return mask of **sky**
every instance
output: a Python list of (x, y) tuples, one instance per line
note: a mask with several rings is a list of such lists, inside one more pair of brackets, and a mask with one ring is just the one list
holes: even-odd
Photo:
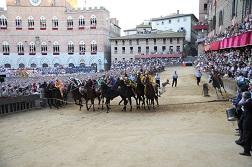
[[(169, 14), (174, 13), (178, 10), (182, 13), (185, 14), (193, 13), (198, 19), (198, 12), (199, 0), (78, 0), (80, 8), (86, 4), (86, 7), (102, 6), (106, 8), (106, 9), (110, 11), (110, 17), (119, 19), (119, 25), (123, 30), (136, 27), (136, 25), (140, 24), (145, 20), (152, 18), (169, 15)], [(0, 0), (0, 6), (4, 6), (5, 0)]]

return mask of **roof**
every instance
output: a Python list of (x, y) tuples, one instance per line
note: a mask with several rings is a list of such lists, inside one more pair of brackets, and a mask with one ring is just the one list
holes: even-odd
[(170, 14), (172, 15), (164, 16), (165, 17), (152, 18), (151, 21), (155, 21), (162, 20), (171, 19), (173, 18), (184, 17), (188, 16), (193, 17), (197, 22), (198, 20), (194, 14)]
[(124, 32), (131, 31), (136, 31), (138, 29), (135, 28), (131, 28), (133, 29), (128, 29), (124, 30)]
[(121, 40), (126, 39), (124, 40), (131, 39), (142, 39), (159, 38), (174, 38), (176, 37), (181, 38), (185, 37), (185, 34), (181, 32), (164, 31), (159, 31), (155, 33), (145, 34), (136, 34), (124, 36), (118, 37), (109, 38), (112, 40)]
[(141, 24), (136, 26), (138, 28), (152, 28), (152, 25), (149, 25)]

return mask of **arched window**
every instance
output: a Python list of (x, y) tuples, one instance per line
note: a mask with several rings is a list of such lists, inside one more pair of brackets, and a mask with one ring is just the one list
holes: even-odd
[(90, 19), (90, 28), (92, 29), (96, 29), (97, 22), (96, 17), (95, 15), (92, 15)]
[(97, 45), (96, 41), (93, 40), (91, 43), (91, 54), (97, 54)]
[(11, 68), (11, 64), (7, 63), (8, 64), (4, 64), (4, 68)]
[(67, 28), (68, 30), (72, 30), (73, 28), (73, 18), (70, 16), (68, 16), (67, 19)]
[(10, 51), (9, 43), (6, 41), (5, 40), (2, 44), (2, 49), (3, 55), (9, 55)]
[(80, 55), (84, 55), (85, 53), (85, 44), (82, 40), (79, 44), (79, 51)]
[(24, 55), (24, 47), (22, 42), (19, 42), (17, 45), (17, 49), (18, 55)]
[(46, 42), (42, 42), (41, 47), (41, 54), (43, 55), (47, 55), (47, 43)]
[(68, 54), (74, 54), (74, 44), (71, 40), (68, 44)]
[(28, 29), (30, 30), (34, 30), (34, 18), (31, 16), (29, 16), (28, 19)]
[(21, 30), (22, 28), (22, 21), (21, 17), (17, 16), (15, 21), (16, 23), (16, 28), (17, 30)]
[(38, 66), (34, 63), (33, 63), (29, 66), (32, 68), (36, 68)]
[(53, 55), (59, 55), (59, 44), (56, 40), (53, 44)]
[(84, 16), (81, 15), (79, 18), (79, 29), (84, 29), (85, 25), (85, 21)]
[(54, 30), (58, 30), (58, 24), (59, 26), (58, 19), (55, 15), (52, 19), (52, 29)]
[(43, 62), (42, 67), (45, 68), (49, 67), (47, 63), (44, 63)]
[(22, 63), (20, 63), (19, 66), (19, 68), (25, 68), (25, 65)]
[(7, 29), (7, 18), (3, 15), (1, 16), (0, 17), (0, 28), (3, 29)]
[(46, 30), (46, 18), (43, 16), (41, 16), (40, 19), (40, 30)]
[(35, 43), (34, 42), (30, 42), (29, 47), (29, 54), (31, 55), (35, 55), (36, 54), (36, 50)]

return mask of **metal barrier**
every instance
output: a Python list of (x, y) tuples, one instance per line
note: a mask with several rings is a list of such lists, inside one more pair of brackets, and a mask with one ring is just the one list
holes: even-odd
[(40, 95), (30, 95), (28, 96), (9, 97), (6, 97), (0, 98), (0, 116), (7, 115), (5, 114), (9, 114), (26, 111), (35, 108), (40, 107)]

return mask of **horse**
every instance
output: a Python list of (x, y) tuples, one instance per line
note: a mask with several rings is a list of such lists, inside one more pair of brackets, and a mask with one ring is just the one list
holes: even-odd
[[(75, 104), (80, 106), (80, 112), (83, 105), (82, 104), (82, 98), (84, 97), (85, 99), (85, 94), (83, 94), (82, 95), (81, 90), (82, 89), (80, 84), (79, 86), (77, 85), (73, 82), (71, 82), (68, 86), (68, 92), (71, 92), (72, 94), (72, 98), (74, 99), (75, 103)], [(79, 103), (76, 102), (78, 101)]]
[(126, 106), (129, 100), (130, 107), (130, 111), (132, 111), (132, 102), (131, 97), (132, 97), (136, 100), (136, 104), (138, 105), (136, 97), (132, 87), (127, 85), (126, 84), (124, 81), (125, 80), (118, 79), (116, 85), (118, 86), (118, 90), (119, 94), (122, 99), (122, 100), (124, 103), (123, 111), (126, 111)]
[[(89, 110), (93, 105), (93, 111), (95, 111), (94, 104), (95, 97), (96, 98), (98, 98), (99, 103), (98, 103), (100, 106), (100, 100), (101, 92), (97, 91), (96, 92), (95, 85), (95, 84), (90, 78), (86, 83), (84, 87), (86, 96), (85, 97), (86, 103), (86, 107), (89, 112)], [(92, 106), (88, 107), (88, 103), (89, 99), (91, 101), (91, 105)]]
[(145, 96), (144, 91), (145, 87), (141, 80), (140, 75), (138, 75), (136, 83), (137, 83), (136, 89), (136, 93), (137, 97), (136, 96), (137, 104), (137, 109), (140, 109), (140, 104), (142, 100), (142, 105), (144, 108), (145, 110)]
[(223, 97), (224, 97), (222, 93), (221, 87), (222, 89), (223, 87), (223, 89), (226, 94), (226, 90), (225, 90), (223, 81), (220, 76), (217, 75), (219, 74), (211, 74), (210, 76), (209, 83), (213, 82), (212, 83), (212, 87), (213, 86), (216, 92), (216, 94), (218, 97), (217, 88), (218, 90), (222, 96)]
[(153, 107), (154, 110), (155, 108), (154, 104), (154, 100), (156, 101), (157, 105), (158, 106), (159, 106), (157, 93), (155, 88), (150, 81), (148, 77), (146, 77), (145, 80), (145, 85), (144, 92), (146, 97), (146, 101), (149, 111), (150, 109), (150, 105), (154, 106)]
[[(101, 94), (102, 98), (105, 98), (106, 99), (106, 103), (105, 101), (106, 105), (107, 113), (109, 113), (110, 107), (109, 108), (110, 102), (110, 101), (119, 96), (119, 93), (116, 87), (110, 87), (104, 82), (102, 82), (101, 85)], [(102, 101), (102, 109), (103, 107), (103, 99)]]
[(52, 83), (49, 83), (45, 89), (45, 98), (46, 98), (49, 100), (47, 101), (50, 108), (52, 108), (52, 106), (56, 107), (58, 109), (61, 105), (60, 100), (63, 100), (63, 96), (62, 98), (61, 93), (59, 89), (55, 87), (56, 86)]

